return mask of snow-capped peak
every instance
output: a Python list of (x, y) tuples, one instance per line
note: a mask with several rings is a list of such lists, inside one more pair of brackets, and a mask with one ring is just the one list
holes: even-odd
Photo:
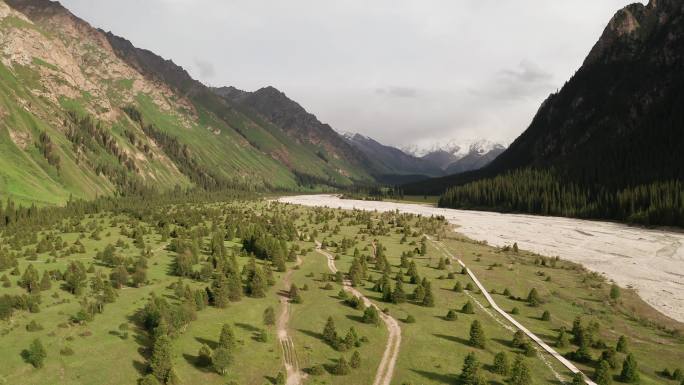
[(446, 152), (458, 159), (462, 158), (469, 154), (475, 153), (480, 154), (485, 154), (495, 149), (501, 149), (505, 147), (503, 144), (484, 139), (477, 139), (465, 140), (451, 139), (451, 140), (422, 147), (414, 144), (402, 147), (401, 150), (410, 155), (418, 157), (422, 157), (428, 154), (439, 152)]

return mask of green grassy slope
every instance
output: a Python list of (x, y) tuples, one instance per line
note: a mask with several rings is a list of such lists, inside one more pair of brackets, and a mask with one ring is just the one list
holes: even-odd
[[(134, 192), (151, 186), (160, 190), (198, 185), (197, 173), (210, 176), (219, 185), (248, 185), (255, 188), (306, 190), (350, 185), (357, 181), (373, 180), (363, 168), (332, 157), (321, 156), (321, 148), (295, 140), (265, 118), (232, 105), (189, 76), (184, 70), (148, 51), (139, 50), (123, 39), (106, 34), (74, 16), (60, 5), (46, 0), (12, 0), (0, 2), (4, 17), (0, 19), (0, 29), (10, 43), (0, 48), (0, 126), (0, 197), (9, 196), (22, 203), (61, 204), (71, 196), (89, 199), (98, 195)], [(130, 119), (123, 110), (130, 106), (138, 110), (145, 125), (149, 124), (183, 148), (183, 159), (159, 142), (137, 122)], [(191, 170), (180, 163), (189, 159), (193, 164)]]

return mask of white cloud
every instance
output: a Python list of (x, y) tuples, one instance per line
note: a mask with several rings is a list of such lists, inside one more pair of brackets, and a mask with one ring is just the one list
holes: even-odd
[(112, 2), (85, 0), (62, 0), (63, 4), (96, 26), (109, 30), (182, 65), (194, 76), (213, 85), (230, 85), (249, 90), (272, 84), (338, 130), (362, 132), (394, 146), (420, 142), (429, 143), (454, 137), (481, 137), (510, 142), (527, 127), (540, 103), (575, 72), (613, 14), (630, 0), (585, 0), (563, 1), (535, 0), (424, 0), (344, 0), (230, 0), (119, 0)]

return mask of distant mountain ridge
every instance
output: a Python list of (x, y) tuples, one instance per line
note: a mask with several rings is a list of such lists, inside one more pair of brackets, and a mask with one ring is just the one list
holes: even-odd
[(451, 147), (455, 154), (450, 154), (449, 162), (443, 165), (431, 158), (429, 154), (421, 158), (407, 153), (394, 147), (385, 145), (367, 136), (356, 133), (339, 133), (327, 124), (320, 122), (316, 116), (310, 113), (280, 90), (270, 86), (252, 92), (241, 90), (230, 86), (214, 88), (213, 91), (233, 104), (258, 114), (281, 128), (300, 143), (323, 147), (325, 151), (321, 156), (333, 160), (343, 159), (369, 173), (379, 182), (392, 184), (426, 179), (432, 177), (445, 175), (450, 172), (461, 172), (479, 168), (488, 163), (502, 151), (502, 146), (485, 140), (475, 141), (467, 145), (467, 150), (463, 150), (455, 144)]
[(445, 175), (449, 175), (479, 169), (487, 165), (505, 150), (505, 145), (484, 139), (472, 140), (457, 140), (453, 139), (442, 143), (436, 143), (427, 147), (419, 147), (414, 145), (402, 147), (402, 151), (413, 156), (426, 160), (442, 170)]

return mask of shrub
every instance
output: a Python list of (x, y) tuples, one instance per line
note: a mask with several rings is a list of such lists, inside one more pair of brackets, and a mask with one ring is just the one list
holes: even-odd
[(347, 361), (344, 357), (340, 357), (340, 358), (335, 366), (332, 371), (334, 375), (345, 375), (349, 374), (351, 370), (349, 365)]
[(469, 299), (463, 306), (461, 310), (463, 314), (474, 314), (474, 307), (471, 301)]
[(325, 374), (325, 370), (323, 366), (321, 365), (314, 365), (316, 366), (312, 366), (309, 370), (309, 374), (316, 376), (319, 376)]
[(60, 355), (67, 356), (71, 356), (75, 353), (74, 352), (72, 348), (67, 346), (67, 347), (62, 348), (60, 351)]
[(25, 360), (36, 368), (40, 368), (43, 367), (44, 361), (47, 356), (47, 353), (40, 340), (35, 338), (31, 344), (28, 349), (23, 351), (22, 355)]
[(42, 325), (41, 325), (34, 320), (33, 320), (28, 324), (26, 326), (26, 330), (30, 332), (34, 332), (43, 330), (44, 329)]

